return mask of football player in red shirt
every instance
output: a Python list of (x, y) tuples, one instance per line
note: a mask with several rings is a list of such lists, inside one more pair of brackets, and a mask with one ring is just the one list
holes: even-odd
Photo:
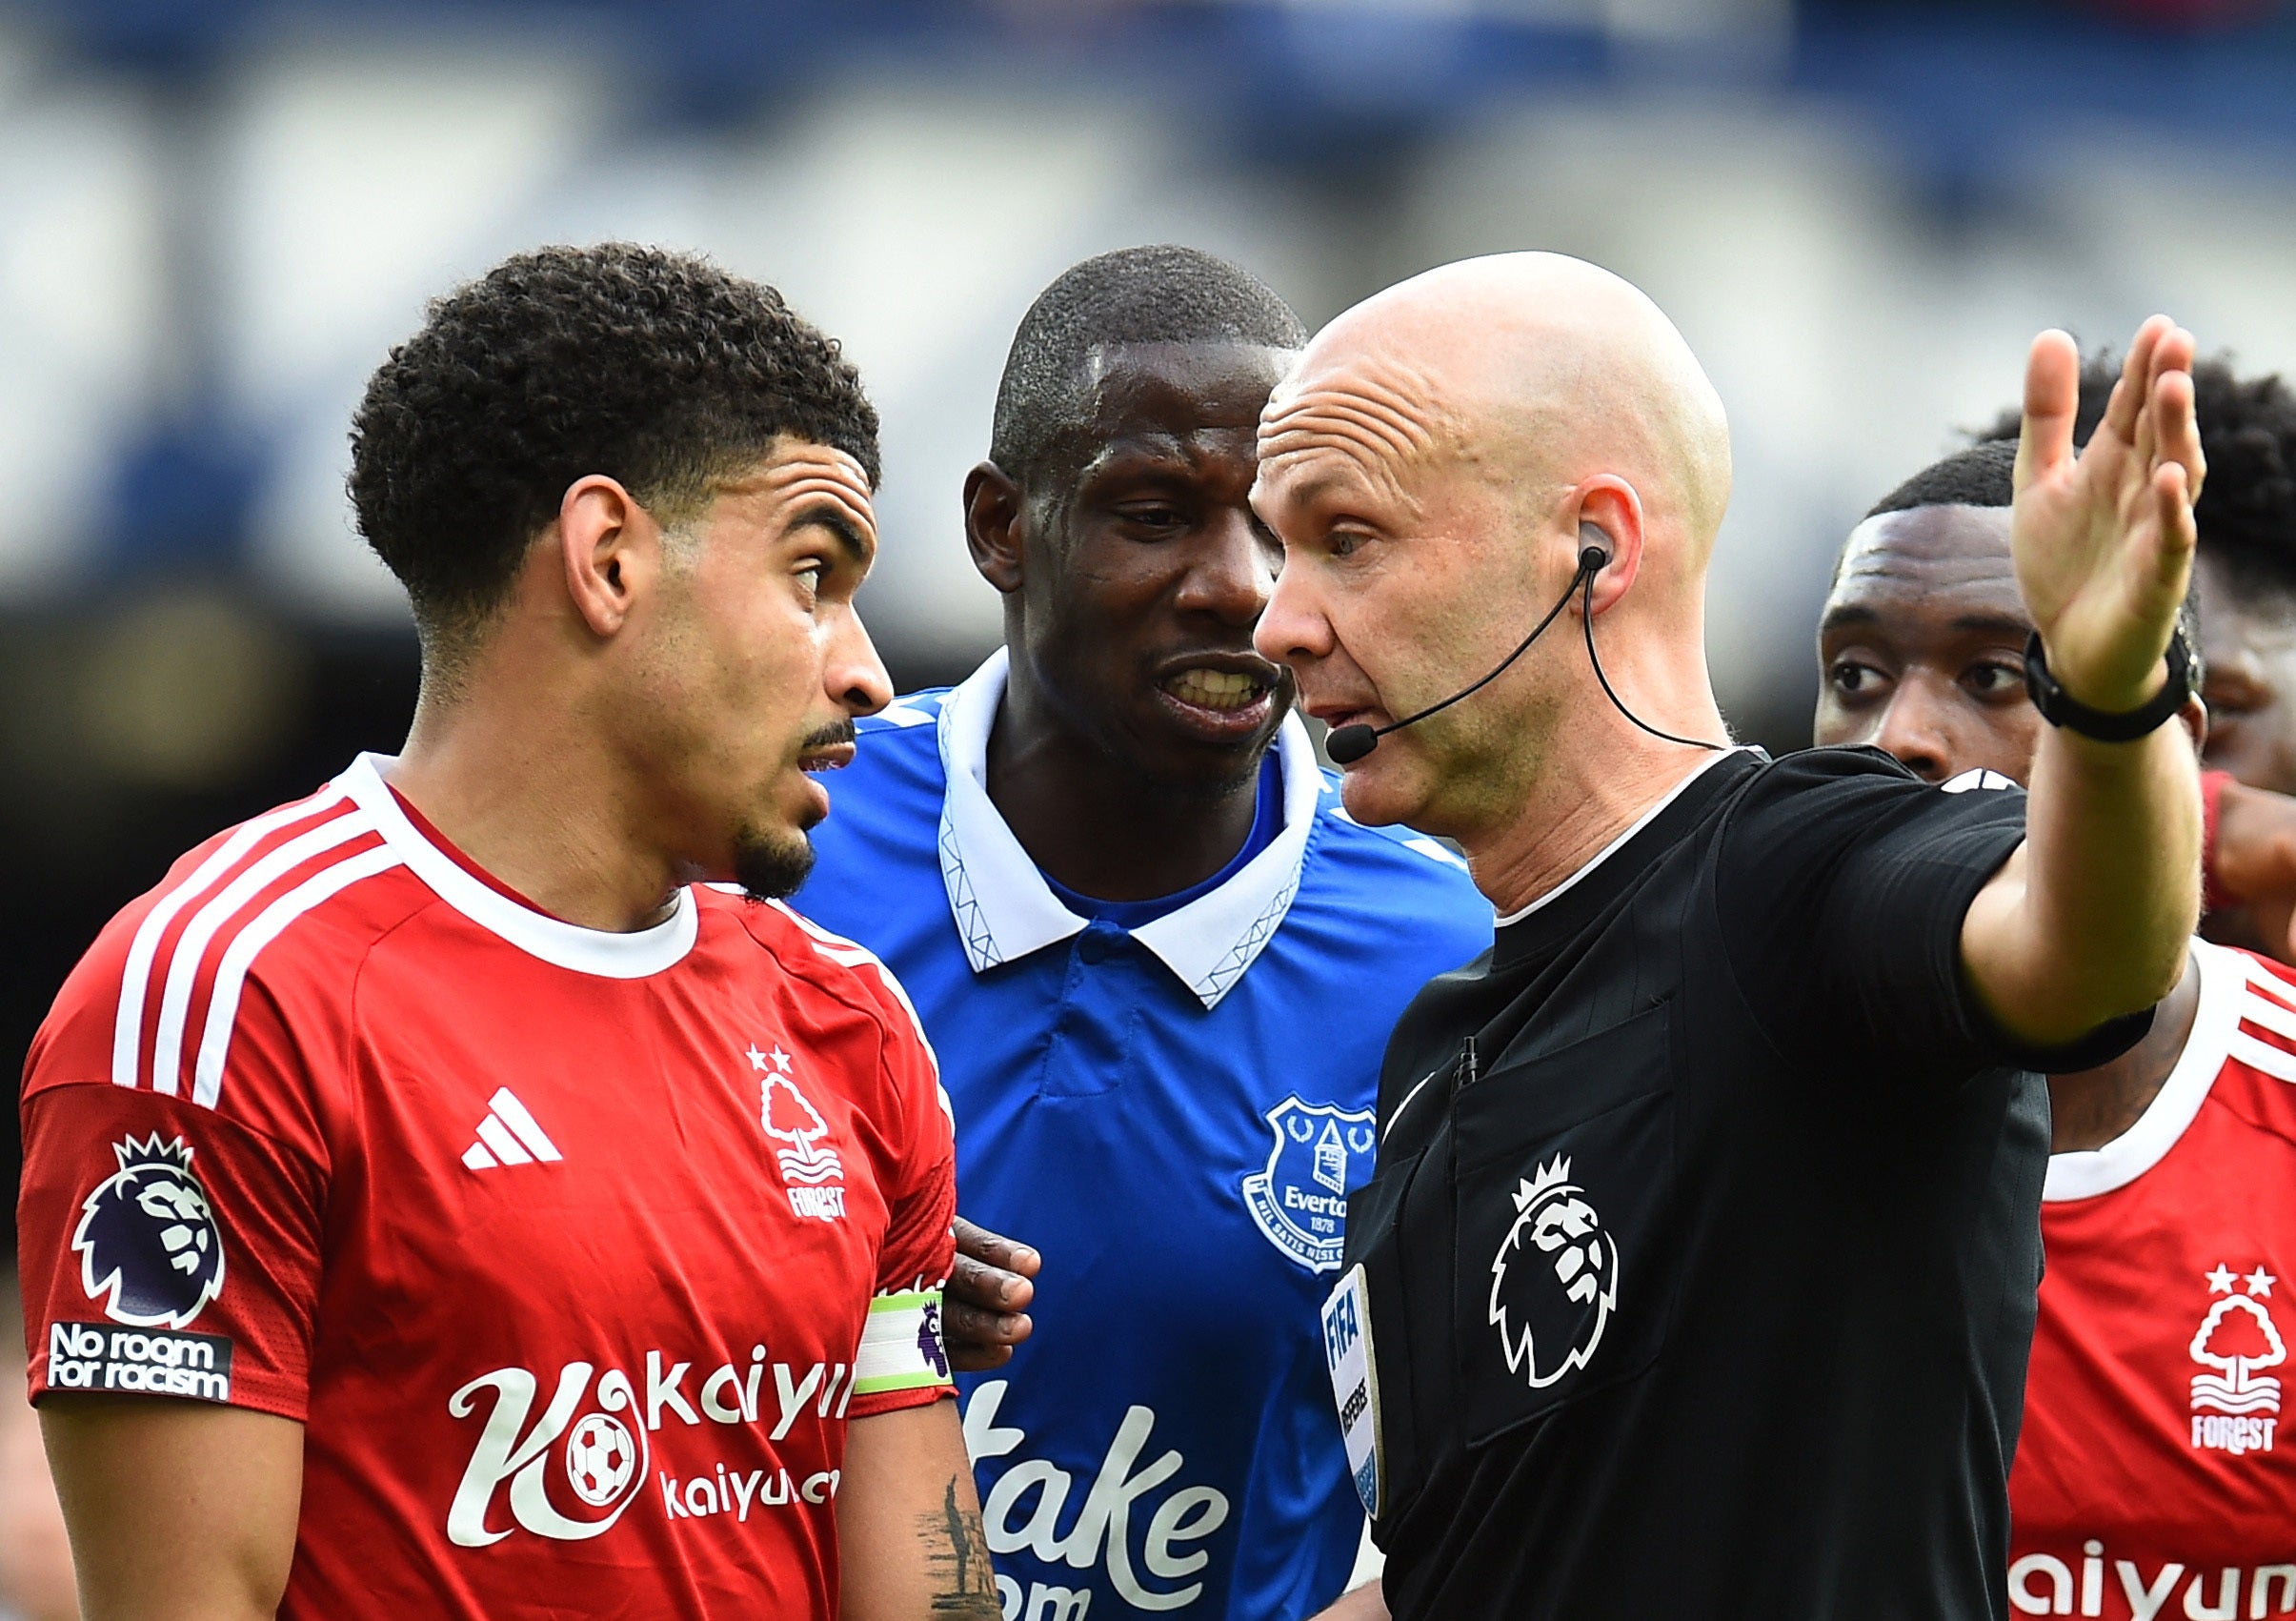
[(409, 590), (424, 649), (423, 694), (402, 756), (361, 759), (317, 793), (216, 836), (112, 921), (64, 986), (27, 1065), (20, 1227), (30, 1372), (91, 1617), (760, 1616), (894, 1621), (998, 1613), (938, 1330), (954, 1203), (952, 1131), (930, 1052), (899, 989), (870, 956), (771, 900), (796, 888), (828, 797), (807, 773), (845, 759), (854, 719), (889, 700), (887, 679), (852, 603), (875, 550), (876, 416), (838, 349), (763, 288), (679, 255), (615, 246), (522, 254), (446, 298), (375, 375), (354, 419), (352, 492), (362, 534)]
[[(2187, 973), (2140, 1046), (2098, 1071), (2051, 1077), (2052, 1153), (2042, 1213), (2047, 1265), (2011, 1489), (2010, 1599), (2017, 1612), (2132, 1619), (2283, 1615), (2296, 1610), (2296, 1440), (2280, 1432), (2296, 1289), (2296, 972), (2260, 957), (2195, 940)], [(2031, 622), (2019, 597), (2008, 542), (2013, 443), (1992, 443), (1945, 459), (1888, 496), (1848, 540), (1823, 617), (1817, 742), (1879, 745), (1931, 781), (1984, 770), (2024, 780), (2040, 721), (2024, 687), (2023, 655)], [(2212, 871), (2230, 859), (2294, 894), (2296, 878), (2268, 847), (2226, 851), (2227, 822), (2209, 851)], [(2257, 795), (2284, 825), (2296, 807)]]

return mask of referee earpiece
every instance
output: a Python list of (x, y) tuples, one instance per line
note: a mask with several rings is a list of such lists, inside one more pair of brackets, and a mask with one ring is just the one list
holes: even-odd
[(1590, 577), (1608, 566), (1612, 554), (1609, 537), (1597, 525), (1590, 522), (1581, 522), (1578, 528), (1581, 546), (1578, 561), (1582, 575)]
[(1578, 528), (1581, 545), (1573, 589), (1581, 595), (1582, 634), (1589, 664), (1605, 696), (1621, 716), (1643, 732), (1666, 741), (1721, 753), (1729, 745), (1682, 737), (1652, 726), (1634, 714), (1613, 688), (1601, 663), (1594, 638), (1595, 612), (1592, 597), (1596, 577), (1613, 559), (1611, 537), (1596, 524), (1582, 521)]
[(1334, 763), (1345, 767), (1370, 755), (1381, 737), (1420, 722), (1480, 691), (1521, 658), (1576, 596), (1581, 596), (1583, 631), (1588, 657), (1599, 681), (1614, 705), (1635, 725), (1663, 740), (1696, 747), (1720, 750), (1723, 745), (1679, 738), (1650, 726), (1632, 714), (1612, 689), (1597, 657), (1593, 638), (1592, 590), (1595, 578), (1613, 559), (1612, 538), (1595, 523), (1581, 521), (1579, 532), (1581, 543), (1576, 574), (1562, 594), (1528, 636), (1496, 667), (1471, 685), (1414, 714), (1379, 728), (1360, 721), (1332, 730), (1325, 740), (1326, 752)]

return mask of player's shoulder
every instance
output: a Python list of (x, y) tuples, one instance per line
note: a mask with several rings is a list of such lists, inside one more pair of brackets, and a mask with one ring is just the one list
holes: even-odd
[(937, 751), (937, 731), (941, 711), (954, 688), (936, 686), (897, 697), (881, 711), (856, 721), (856, 731), (862, 737), (903, 736)]
[[(2253, 952), (2195, 942), (2195, 951), (2214, 953), (2204, 964), (2203, 1010), (2195, 1025), (2216, 1024), (2225, 1057), (2207, 1098), (2211, 1105), (2230, 1110), (2258, 1130), (2296, 1146), (2296, 969)], [(2221, 990), (2206, 980), (2216, 974), (2232, 982), (2229, 990)], [(2197, 1026), (2194, 1041), (2204, 1039)]]
[(909, 996), (891, 968), (865, 945), (832, 931), (783, 901), (755, 901), (719, 885), (703, 885), (695, 890), (704, 910), (731, 914), (754, 942), (771, 955), (779, 968), (811, 995), (863, 1012), (883, 1026), (889, 1038), (904, 1044), (912, 1040), (930, 1053), (930, 1045)]
[(339, 783), (219, 832), (181, 857), (157, 884), (115, 914), (69, 976), (36, 1038), (27, 1066), (26, 1089), (99, 1080), (214, 1103), (235, 1044), (245, 1042), (308, 1048), (331, 1041), (346, 1019), (348, 986), (373, 942), (428, 902), (419, 886), (381, 881), (403, 864), (377, 823)]
[(1345, 808), (1337, 773), (1319, 770), (1319, 838), (1310, 845), (1310, 860), (1327, 866), (1340, 877), (1360, 877), (1369, 887), (1395, 882), (1423, 886), (1435, 896), (1471, 897), (1487, 912), (1488, 906), (1475, 890), (1463, 858), (1440, 841), (1400, 825), (1374, 825), (1358, 821)]
[(939, 747), (939, 716), (947, 689), (933, 689), (901, 697), (879, 713), (858, 719), (853, 760), (824, 780), (832, 805), (829, 817), (815, 833), (816, 850), (822, 862), (840, 873), (876, 862), (889, 847), (932, 844), (945, 792), (945, 770)]

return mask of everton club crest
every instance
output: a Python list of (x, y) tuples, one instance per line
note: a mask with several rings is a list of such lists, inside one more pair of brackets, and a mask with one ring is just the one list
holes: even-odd
[(1344, 1243), (1346, 1194), (1370, 1177), (1377, 1139), (1376, 1117), (1373, 1110), (1347, 1111), (1331, 1104), (1308, 1104), (1293, 1094), (1264, 1115), (1275, 1140), (1264, 1169), (1246, 1176), (1240, 1187), (1248, 1209), (1264, 1235), (1288, 1258), (1314, 1273), (1339, 1268)]

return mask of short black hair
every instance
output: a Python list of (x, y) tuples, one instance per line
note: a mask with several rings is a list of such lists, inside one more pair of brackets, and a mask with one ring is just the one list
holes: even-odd
[[(2199, 360), (2193, 368), (2195, 408), (2208, 471), (2194, 514), (2202, 549), (2221, 558), (2243, 583), (2296, 597), (2296, 395), (2277, 374), (2242, 377), (2228, 354)], [(2117, 356), (2101, 353), (2084, 362), (2075, 429), (2076, 443), (2085, 443), (2101, 419), (2123, 365)], [(2017, 439), (2021, 414), (2006, 410), (1978, 436), (1982, 439)]]
[(860, 463), (874, 487), (879, 475), (876, 415), (838, 344), (793, 313), (775, 289), (730, 274), (699, 257), (624, 242), (587, 247), (552, 246), (516, 255), (430, 305), (425, 324), (374, 373), (352, 420), (350, 493), (361, 535), (407, 589), (430, 658), (449, 658), (503, 605), (529, 545), (556, 517), (569, 485), (591, 474), (615, 477), (643, 504), (673, 520), (705, 498), (713, 482), (763, 456), (781, 435), (843, 450)]
[(1093, 351), (1121, 344), (1227, 342), (1283, 350), (1300, 349), (1309, 335), (1300, 320), (1279, 295), (1248, 271), (1200, 250), (1174, 244), (1122, 249), (1083, 260), (1052, 282), (1024, 314), (1011, 346), (997, 398), (989, 456), (1009, 477), (1025, 486), (1051, 463), (1054, 454), (1084, 426), (1082, 386)]
[[(1907, 478), (1868, 511), (1866, 518), (1935, 506), (1958, 505), (2004, 510), (2014, 505), (2014, 472), (2017, 450), (2017, 418), (2010, 418), (2010, 434), (2006, 438), (1987, 435), (1972, 446), (1948, 455)], [(2198, 674), (2198, 571), (2191, 577), (2178, 618)], [(2103, 416), (2101, 404), (2097, 417), (2076, 432), (2082, 441)], [(1835, 565), (1836, 581), (1847, 551), (1846, 543)]]
[(1866, 518), (1930, 506), (1954, 505), (2002, 509), (2013, 505), (2016, 442), (2010, 441), (1987, 440), (1948, 456), (1913, 475), (1873, 506), (1866, 514)]

